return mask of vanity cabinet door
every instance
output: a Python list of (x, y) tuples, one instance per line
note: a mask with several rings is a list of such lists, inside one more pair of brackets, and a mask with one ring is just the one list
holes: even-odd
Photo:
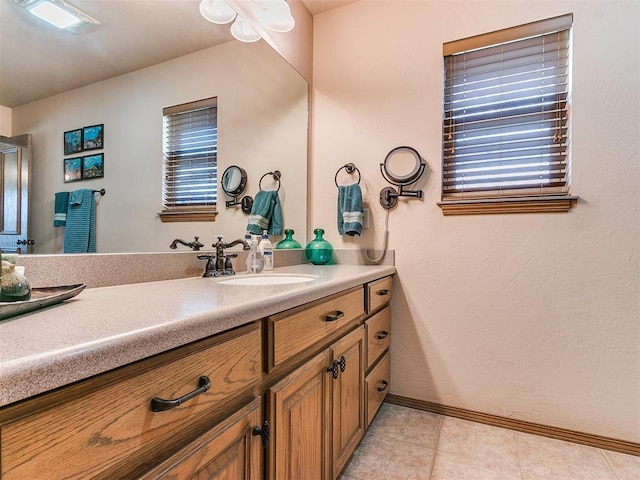
[(173, 479), (196, 480), (258, 480), (262, 478), (262, 457), (263, 447), (261, 435), (252, 435), (254, 427), (260, 428), (262, 415), (261, 399), (258, 398), (212, 429), (144, 476), (140, 480), (168, 480)]
[(330, 350), (325, 350), (273, 386), (269, 392), (269, 416), (272, 433), (269, 449), (269, 470), (268, 478), (272, 480), (326, 480), (330, 479), (329, 468), (329, 420), (331, 404), (330, 400), (331, 372), (327, 370), (330, 363)]
[(333, 440), (332, 444), (333, 478), (337, 478), (348, 460), (362, 438), (365, 430), (364, 379), (364, 358), (365, 346), (364, 329), (362, 325), (332, 345), (331, 349), (334, 365), (338, 366), (339, 374), (332, 382), (332, 391), (333, 409), (331, 418), (332, 424)]

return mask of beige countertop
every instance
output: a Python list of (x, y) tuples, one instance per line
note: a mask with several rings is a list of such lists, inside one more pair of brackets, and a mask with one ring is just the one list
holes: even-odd
[(74, 298), (43, 310), (0, 321), (0, 407), (127, 364), (332, 294), (396, 272), (393, 266), (336, 265), (318, 266), (306, 264), (274, 269), (273, 273), (311, 274), (319, 277), (311, 282), (285, 285), (247, 286), (218, 285), (221, 279), (199, 277), (87, 289)]

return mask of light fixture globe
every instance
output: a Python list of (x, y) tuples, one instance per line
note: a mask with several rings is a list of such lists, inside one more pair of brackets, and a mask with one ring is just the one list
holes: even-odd
[(239, 15), (237, 15), (235, 20), (231, 27), (231, 33), (234, 38), (240, 41), (249, 43), (254, 42), (260, 40), (261, 36)]
[(199, 7), (200, 13), (206, 20), (216, 24), (226, 24), (234, 20), (236, 13), (224, 0), (202, 0)]
[(295, 21), (291, 13), (290, 8), (285, 0), (262, 0), (254, 4), (253, 12), (260, 24), (273, 31), (278, 32), (287, 32), (292, 30), (295, 25)]

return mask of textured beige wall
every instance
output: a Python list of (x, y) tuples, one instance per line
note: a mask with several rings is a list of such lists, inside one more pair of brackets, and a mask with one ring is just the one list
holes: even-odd
[[(378, 169), (388, 150), (400, 145), (414, 146), (429, 163), (428, 177), (419, 185), (425, 192), (424, 201), (404, 200), (389, 216), (389, 247), (396, 250), (397, 294), (393, 299), (392, 393), (417, 399), (638, 442), (640, 438), (640, 395), (639, 226), (640, 222), (638, 154), (640, 127), (639, 37), (640, 3), (632, 1), (404, 1), (364, 0), (314, 17), (313, 139), (310, 228), (325, 227), (327, 239), (340, 249), (381, 244), (385, 218), (377, 197), (384, 184)], [(567, 214), (546, 214), (443, 217), (436, 203), (439, 199), (442, 84), (442, 43), (570, 12), (574, 12), (573, 155), (572, 193), (581, 197), (579, 204)], [(373, 226), (362, 239), (340, 239), (335, 224), (336, 189), (333, 183), (336, 169), (351, 160), (362, 170), (364, 192), (372, 210)]]
[[(161, 209), (162, 151), (162, 108), (214, 96), (218, 96), (219, 155), (218, 162), (219, 176), (230, 165), (235, 164), (247, 169), (248, 181), (245, 195), (255, 196), (261, 175), (277, 169), (282, 172), (281, 198), (286, 228), (293, 228), (303, 239), (306, 226), (306, 183), (299, 180), (300, 175), (306, 175), (308, 98), (308, 84), (264, 42), (249, 44), (230, 42), (218, 46), (13, 109), (14, 134), (31, 133), (34, 145), (30, 221), (30, 238), (37, 239), (35, 253), (62, 253), (65, 229), (53, 227), (53, 204), (55, 191), (83, 188), (105, 188), (107, 192), (97, 207), (97, 252), (167, 251), (174, 237), (190, 241), (196, 236), (209, 247), (220, 234), (229, 240), (242, 237), (249, 217), (236, 208), (225, 209), (224, 201), (228, 199), (220, 190), (219, 214), (215, 222), (182, 222), (162, 223), (156, 215)], [(63, 131), (101, 123), (105, 124), (105, 178), (64, 184), (62, 175)], [(264, 188), (272, 188), (268, 178), (263, 181)]]

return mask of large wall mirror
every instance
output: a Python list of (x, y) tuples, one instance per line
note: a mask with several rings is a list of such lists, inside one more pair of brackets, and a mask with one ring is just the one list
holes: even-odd
[[(262, 174), (279, 169), (282, 173), (280, 192), (285, 228), (295, 229), (297, 238), (303, 242), (306, 234), (308, 106), (308, 86), (305, 80), (263, 40), (248, 45), (231, 39), (228, 25), (209, 24), (198, 13), (198, 1), (170, 1), (122, 0), (118, 2), (78, 0), (72, 3), (101, 21), (99, 28), (79, 34), (57, 31), (32, 19), (14, 0), (0, 0), (0, 90), (0, 104), (12, 110), (12, 135), (31, 134), (33, 148), (30, 181), (29, 238), (36, 240), (29, 253), (62, 253), (65, 230), (53, 226), (55, 192), (86, 188), (105, 189), (106, 195), (97, 197), (96, 222), (97, 252), (102, 253), (146, 251), (168, 251), (174, 237), (189, 240), (197, 235), (208, 249), (219, 234), (230, 240), (243, 237), (248, 217), (238, 208), (225, 208), (226, 195), (218, 188), (218, 214), (214, 222), (180, 222), (162, 223), (157, 215), (161, 208), (162, 182), (162, 108), (212, 97), (218, 98), (218, 176), (230, 165), (238, 165), (247, 172), (246, 195), (255, 196)], [(64, 183), (63, 162), (71, 156), (63, 154), (63, 132), (93, 125), (104, 125), (104, 173), (104, 177)], [(64, 75), (81, 83), (61, 93), (51, 90), (42, 98), (31, 99), (28, 92), (38, 90), (37, 82), (45, 82), (54, 90)], [(43, 62), (52, 72), (37, 79), (25, 65), (7, 63), (16, 57), (16, 49), (23, 49), (19, 56), (26, 62)], [(67, 55), (86, 55), (88, 51), (94, 55), (82, 68), (72, 61), (65, 69)], [(113, 69), (106, 79), (98, 81), (90, 75), (101, 67)], [(127, 56), (135, 51), (147, 59), (144, 68)], [(47, 50), (46, 44), (57, 43), (57, 57)], [(78, 51), (71, 47), (79, 42), (87, 47)], [(119, 47), (112, 49), (109, 43), (118, 40)]]

